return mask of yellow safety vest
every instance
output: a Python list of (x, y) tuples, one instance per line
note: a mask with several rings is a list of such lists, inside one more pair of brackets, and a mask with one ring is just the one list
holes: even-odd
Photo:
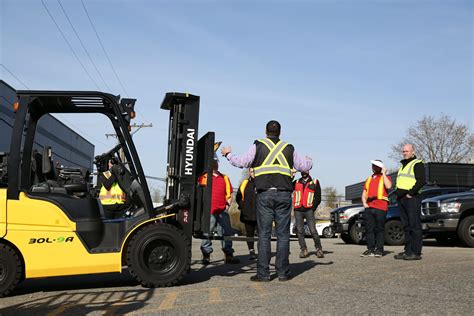
[(423, 161), (419, 159), (414, 159), (404, 166), (403, 168), (403, 164), (400, 168), (397, 175), (396, 184), (397, 189), (408, 190), (412, 189), (416, 182), (415, 174), (414, 171), (414, 167), (417, 163), (421, 163)]
[[(102, 185), (99, 195), (99, 199), (100, 199), (102, 205), (124, 204), (126, 200), (126, 196), (125, 194), (117, 182), (115, 182), (110, 189), (111, 190), (108, 190)], [(103, 173), (106, 178), (109, 179), (111, 175), (112, 174), (108, 171)]]
[(286, 147), (289, 144), (281, 140), (275, 145), (269, 138), (257, 140), (266, 146), (270, 150), (267, 156), (261, 165), (253, 168), (256, 177), (266, 174), (280, 174), (285, 175), (291, 177), (291, 169), (286, 158), (283, 153), (283, 151)]
[[(383, 175), (382, 177), (381, 175), (380, 178), (378, 185), (377, 192), (377, 199), (379, 200), (383, 200), (388, 201), (387, 192), (385, 188)], [(369, 177), (368, 177), (365, 183), (365, 190), (367, 193), (367, 197), (369, 197), (369, 192), (370, 184), (372, 180), (372, 176), (371, 176)]]
[(245, 179), (241, 184), (239, 189), (241, 193), (242, 197), (242, 201), (244, 201), (245, 194), (245, 190), (247, 183), (248, 185), (249, 180), (247, 179)]

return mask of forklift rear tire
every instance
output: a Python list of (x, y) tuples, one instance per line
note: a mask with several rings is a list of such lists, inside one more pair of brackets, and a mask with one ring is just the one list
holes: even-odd
[(180, 281), (188, 271), (190, 267), (191, 257), (190, 245), (183, 232), (176, 227), (165, 223), (156, 223), (144, 227), (132, 237), (127, 250), (127, 265), (132, 276), (145, 287), (164, 287), (174, 285)]
[(20, 283), (23, 273), (23, 268), (20, 257), (16, 251), (9, 246), (5, 244), (0, 244), (0, 297), (7, 296)]

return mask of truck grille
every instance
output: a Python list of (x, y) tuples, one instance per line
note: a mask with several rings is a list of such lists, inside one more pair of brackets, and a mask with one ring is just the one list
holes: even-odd
[(330, 215), (331, 222), (334, 223), (338, 223), (339, 221), (339, 214), (336, 212), (332, 212)]
[(422, 207), (421, 212), (422, 210), (422, 215), (432, 215), (436, 214), (440, 212), (439, 205), (437, 202), (424, 202), (426, 203), (422, 203)]

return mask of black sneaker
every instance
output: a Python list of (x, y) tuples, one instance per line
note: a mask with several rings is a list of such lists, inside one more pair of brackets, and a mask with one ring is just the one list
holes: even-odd
[(250, 277), (250, 281), (257, 282), (269, 282), (271, 281), (270, 277), (260, 277), (257, 275), (255, 275)]
[(233, 255), (225, 255), (224, 263), (227, 264), (239, 264), (240, 262), (241, 261), (237, 258), (233, 257)]
[(405, 258), (405, 254), (406, 253), (402, 252), (394, 256), (394, 259), (401, 260)]
[(377, 250), (374, 252), (374, 256), (377, 258), (379, 258), (383, 257), (383, 250)]
[(404, 256), (403, 260), (421, 260), (422, 258), (422, 257), (418, 255), (412, 254), (413, 255)]
[(291, 275), (286, 275), (288, 276), (278, 277), (278, 280), (281, 282), (285, 282), (290, 280), (294, 277)]
[(210, 254), (203, 254), (202, 260), (201, 263), (203, 265), (208, 265), (210, 262)]
[(249, 260), (255, 260), (257, 257), (254, 249), (253, 249), (249, 251)]
[(374, 257), (375, 255), (373, 251), (371, 250), (367, 250), (360, 255), (362, 257)]

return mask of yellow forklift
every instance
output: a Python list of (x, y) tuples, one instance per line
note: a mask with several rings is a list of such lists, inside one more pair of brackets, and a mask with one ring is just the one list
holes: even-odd
[[(132, 276), (144, 286), (151, 287), (171, 286), (179, 282), (190, 269), (192, 236), (200, 238), (209, 234), (210, 198), (212, 187), (212, 181), (205, 187), (197, 185), (197, 177), (205, 172), (211, 180), (214, 139), (214, 133), (209, 132), (198, 140), (199, 96), (183, 93), (167, 93), (161, 105), (162, 109), (170, 112), (169, 120), (166, 190), (163, 205), (154, 208), (141, 162), (130, 133), (130, 121), (135, 115), (135, 99), (122, 99), (109, 93), (80, 91), (25, 91), (17, 91), (17, 100), (14, 104), (14, 122), (9, 152), (0, 155), (0, 297), (7, 295), (24, 279), (111, 272), (121, 272), (126, 266)], [(55, 149), (46, 146), (40, 150), (34, 150), (38, 122), (42, 116), (51, 113), (88, 113), (107, 117), (111, 122), (120, 144), (94, 159), (98, 174), (107, 170), (107, 162), (115, 156), (120, 172), (118, 181), (130, 201), (126, 213), (119, 217), (109, 217), (98, 199), (97, 189), (101, 187), (100, 181), (89, 175), (91, 171), (72, 167), (57, 167), (53, 159)]]

